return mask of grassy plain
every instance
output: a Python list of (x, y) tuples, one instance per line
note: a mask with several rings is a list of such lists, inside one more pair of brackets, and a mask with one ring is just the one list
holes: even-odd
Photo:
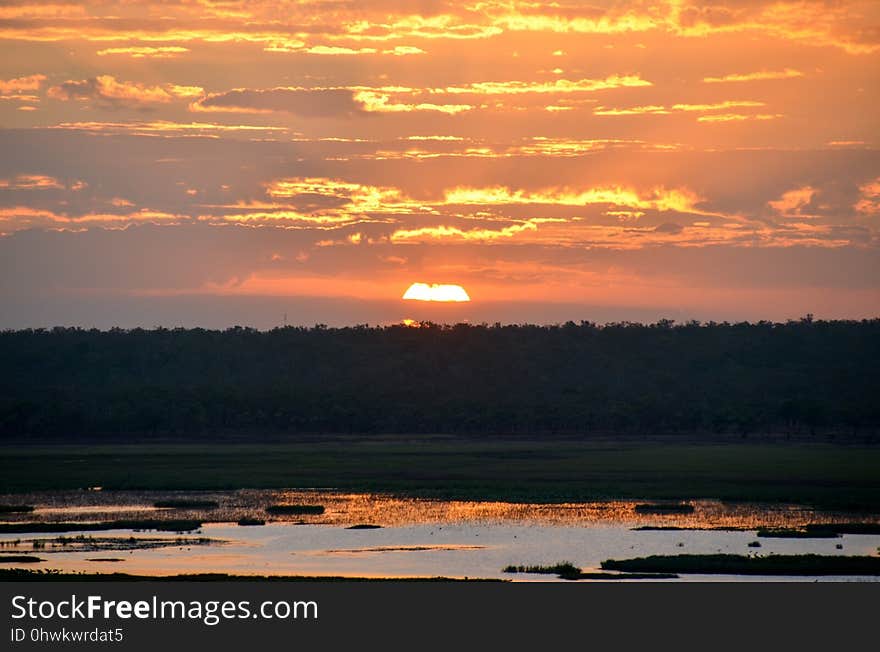
[(0, 444), (0, 493), (73, 489), (100, 486), (106, 489), (142, 489), (331, 488), (356, 491), (386, 491), (426, 497), (546, 502), (623, 498), (670, 500), (707, 498), (734, 501), (791, 502), (840, 509), (880, 511), (880, 446), (775, 441), (702, 443), (675, 439), (611, 440), (377, 436), (328, 436), (275, 442), (205, 441), (117, 444)]

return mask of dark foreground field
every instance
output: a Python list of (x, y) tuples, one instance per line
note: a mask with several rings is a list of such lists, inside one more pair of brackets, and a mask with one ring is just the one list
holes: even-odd
[(880, 511), (880, 447), (807, 443), (699, 443), (674, 440), (594, 440), (505, 438), (489, 440), (459, 437), (353, 436), (326, 436), (283, 443), (258, 443), (86, 445), (7, 445), (0, 447), (0, 493), (96, 487), (108, 489), (176, 489), (307, 488), (324, 487), (360, 491), (388, 491), (431, 497), (550, 502), (614, 498), (678, 499), (703, 498), (730, 500), (804, 503), (826, 508)]

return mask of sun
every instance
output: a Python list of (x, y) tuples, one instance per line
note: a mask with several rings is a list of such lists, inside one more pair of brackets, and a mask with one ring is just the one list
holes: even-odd
[(403, 295), (403, 300), (412, 300), (442, 302), (469, 302), (470, 298), (467, 292), (459, 285), (441, 284), (430, 284), (417, 282), (412, 284)]

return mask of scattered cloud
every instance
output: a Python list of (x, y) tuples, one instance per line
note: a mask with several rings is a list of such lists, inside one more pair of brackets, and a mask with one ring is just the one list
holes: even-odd
[(859, 187), (860, 196), (854, 208), (859, 213), (871, 216), (880, 215), (880, 175), (877, 178)]
[(49, 98), (65, 101), (93, 101), (106, 107), (136, 107), (155, 104), (165, 104), (179, 100), (195, 99), (205, 93), (201, 87), (170, 84), (150, 85), (137, 82), (119, 81), (111, 75), (100, 75), (92, 78), (81, 80), (69, 80), (48, 90)]
[(120, 47), (108, 48), (97, 51), (97, 55), (101, 56), (114, 55), (125, 55), (137, 59), (143, 58), (160, 59), (166, 59), (173, 58), (190, 51), (189, 48), (178, 46), (161, 46), (157, 47), (149, 46), (133, 46), (131, 47)]
[(14, 95), (22, 93), (24, 91), (34, 91), (39, 90), (46, 78), (44, 74), (35, 74), (6, 80), (0, 79), (0, 95)]
[(200, 111), (240, 112), (247, 113), (284, 112), (306, 117), (349, 117), (365, 114), (365, 109), (363, 104), (355, 100), (353, 91), (345, 88), (325, 88), (315, 89), (292, 87), (279, 87), (265, 90), (237, 89), (219, 93), (209, 94), (191, 105), (192, 110)]
[(711, 77), (706, 77), (702, 80), (706, 83), (718, 83), (741, 82), (772, 80), (787, 79), (803, 77), (804, 73), (798, 70), (787, 68), (780, 71), (761, 71), (749, 73), (734, 73), (721, 76)]

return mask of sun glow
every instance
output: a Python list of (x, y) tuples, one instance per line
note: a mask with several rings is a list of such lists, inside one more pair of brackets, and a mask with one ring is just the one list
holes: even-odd
[(404, 294), (402, 298), (406, 300), (432, 301), (439, 302), (469, 302), (470, 298), (466, 291), (460, 285), (413, 283)]

